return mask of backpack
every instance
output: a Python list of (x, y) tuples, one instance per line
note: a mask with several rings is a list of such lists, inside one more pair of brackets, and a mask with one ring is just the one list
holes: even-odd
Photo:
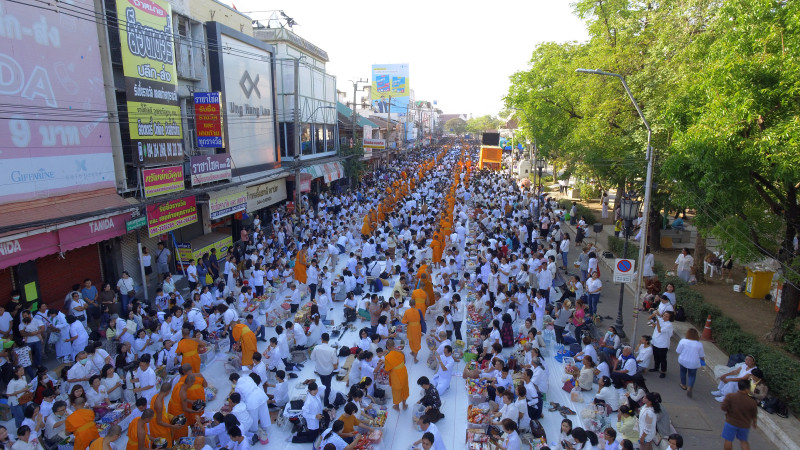
[(683, 306), (678, 306), (676, 307), (675, 316), (675, 320), (679, 322), (685, 322), (686, 320), (686, 314), (685, 310)]
[(786, 418), (788, 417), (788, 409), (787, 405), (783, 401), (776, 397), (772, 396), (768, 396), (758, 404), (769, 414), (777, 414), (779, 417)]
[(420, 318), (420, 323), (422, 334), (427, 333), (427, 327), (422, 311), (419, 309), (416, 310), (419, 312)]

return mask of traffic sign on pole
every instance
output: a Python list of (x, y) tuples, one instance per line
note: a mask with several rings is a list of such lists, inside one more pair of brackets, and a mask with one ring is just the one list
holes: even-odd
[(633, 276), (635, 264), (635, 261), (631, 259), (615, 259), (614, 270), (614, 274), (613, 281), (616, 282), (629, 283), (633, 281)]

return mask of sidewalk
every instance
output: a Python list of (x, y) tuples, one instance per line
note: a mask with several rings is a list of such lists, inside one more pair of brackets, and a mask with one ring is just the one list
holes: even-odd
[[(710, 392), (716, 389), (717, 382), (712, 369), (718, 365), (727, 365), (728, 355), (711, 342), (703, 341), (707, 366), (700, 371), (707, 376), (697, 378), (694, 398), (690, 400), (678, 386), (677, 355), (674, 350), (677, 343), (693, 325), (688, 322), (674, 322), (674, 333), (668, 359), (667, 378), (662, 380), (653, 376), (647, 378), (648, 387), (660, 393), (677, 431), (682, 434), (686, 442), (684, 448), (698, 448), (703, 445), (719, 446), (719, 435), (724, 424), (724, 416)], [(794, 416), (785, 419), (760, 410), (758, 418), (758, 433), (750, 433), (751, 448), (760, 448), (800, 449), (800, 428)], [(597, 255), (601, 265), (601, 277), (604, 287), (598, 312), (603, 316), (612, 316), (613, 320), (604, 319), (601, 329), (614, 324), (617, 316), (619, 293), (619, 283), (613, 283), (613, 260)], [(634, 306), (635, 283), (628, 283), (623, 301), (623, 320), (628, 342), (634, 329), (632, 313)], [(603, 232), (593, 234), (584, 241), (594, 243), (601, 252), (608, 249), (608, 236), (613, 236), (613, 225), (604, 224)], [(646, 324), (647, 317), (640, 315), (635, 336), (636, 341), (644, 334), (653, 334)], [(576, 227), (562, 222), (562, 230), (569, 230), (570, 236), (575, 236)], [(575, 260), (579, 252), (574, 247), (570, 249), (570, 260)], [(638, 257), (629, 253), (629, 259)]]

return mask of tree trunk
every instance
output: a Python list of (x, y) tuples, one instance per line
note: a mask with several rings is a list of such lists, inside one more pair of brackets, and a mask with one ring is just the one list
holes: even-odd
[(781, 304), (771, 331), (766, 338), (776, 342), (782, 342), (786, 333), (786, 327), (792, 319), (798, 316), (798, 306), (800, 302), (800, 290), (798, 286), (799, 280), (794, 271), (797, 266), (796, 255), (794, 251), (794, 238), (797, 233), (800, 222), (800, 208), (797, 201), (797, 190), (791, 182), (785, 184), (786, 197), (783, 212), (783, 217), (785, 225), (785, 230), (781, 248), (778, 254), (778, 258), (789, 270), (784, 269), (784, 275), (786, 279), (784, 283), (781, 298)]
[(694, 274), (696, 278), (698, 283), (704, 282), (704, 263), (706, 255), (706, 243), (704, 238), (698, 229), (695, 246), (694, 265)]
[(621, 207), (621, 201), (623, 196), (625, 192), (625, 186), (626, 184), (624, 180), (623, 180), (618, 183), (616, 190), (616, 193), (612, 211), (611, 211), (609, 216), (613, 224), (614, 222), (614, 211), (616, 211), (617, 207)]
[(786, 325), (797, 316), (798, 305), (800, 304), (800, 290), (793, 284), (784, 283), (781, 298), (781, 305), (775, 319), (771, 332), (767, 335), (767, 339), (776, 342), (782, 342), (786, 333)]
[(650, 220), (648, 229), (649, 231), (649, 237), (648, 239), (651, 250), (653, 252), (661, 250), (660, 240), (661, 224), (661, 216), (659, 210), (653, 207), (650, 212)]

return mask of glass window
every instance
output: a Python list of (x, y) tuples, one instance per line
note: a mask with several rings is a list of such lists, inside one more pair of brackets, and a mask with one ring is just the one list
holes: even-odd
[(294, 133), (294, 124), (291, 122), (283, 122), (279, 124), (279, 143), (281, 151), (281, 158), (294, 157), (294, 142), (295, 138)]
[(325, 125), (326, 139), (326, 151), (330, 152), (335, 150), (335, 144), (336, 144), (334, 132), (334, 125), (328, 124)]
[(310, 124), (301, 124), (301, 151), (302, 155), (309, 155), (313, 154), (312, 131)]
[(324, 140), (324, 125), (320, 124), (315, 124), (314, 128), (315, 130), (315, 153), (322, 153), (325, 151)]

